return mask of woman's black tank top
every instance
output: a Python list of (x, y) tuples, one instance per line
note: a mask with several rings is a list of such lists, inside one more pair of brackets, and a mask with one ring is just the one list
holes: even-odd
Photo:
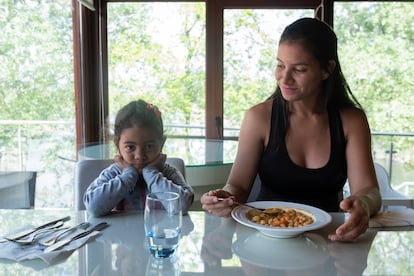
[(339, 192), (341, 192), (347, 177), (347, 171), (345, 149), (346, 143), (339, 111), (328, 113), (331, 142), (331, 147), (329, 160), (325, 166), (315, 169), (304, 168), (295, 164), (289, 157), (286, 146), (285, 139), (281, 139), (280, 146), (276, 145), (275, 139), (277, 130), (274, 124), (277, 117), (277, 108), (275, 108), (275, 102), (273, 102), (270, 135), (268, 144), (262, 155), (259, 168), (259, 174), (262, 186), (257, 200), (273, 200), (294, 202), (311, 205), (322, 209), (328, 212), (335, 212), (339, 211)]

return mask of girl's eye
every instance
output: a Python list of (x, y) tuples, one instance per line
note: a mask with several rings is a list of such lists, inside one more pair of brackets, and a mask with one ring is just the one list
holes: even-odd
[(130, 152), (135, 150), (135, 146), (131, 145), (127, 145), (126, 144), (125, 149)]
[(150, 143), (145, 145), (145, 149), (148, 151), (152, 151), (157, 149), (157, 144), (153, 143)]

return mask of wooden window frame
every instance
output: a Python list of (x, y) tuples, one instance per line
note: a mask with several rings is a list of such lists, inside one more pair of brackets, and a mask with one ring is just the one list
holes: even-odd
[[(76, 142), (78, 151), (85, 145), (108, 142), (107, 124), (108, 112), (108, 74), (107, 43), (107, 3), (112, 2), (167, 2), (165, 1), (132, 1), (94, 0), (95, 12), (80, 4), (78, 0), (72, 0), (73, 14), (73, 29), (75, 89), (76, 127)], [(223, 116), (223, 22), (224, 9), (264, 8), (269, 9), (302, 8), (310, 8), (315, 10), (321, 5), (321, 0), (288, 0), (284, 1), (266, 0), (209, 0), (177, 1), (172, 0), (168, 2), (206, 2), (206, 8), (206, 126), (206, 139), (221, 139), (223, 135), (223, 124), (219, 125), (219, 132), (216, 124), (217, 120), (222, 120)], [(332, 24), (333, 12), (333, 0), (323, 0), (324, 11), (322, 20)]]

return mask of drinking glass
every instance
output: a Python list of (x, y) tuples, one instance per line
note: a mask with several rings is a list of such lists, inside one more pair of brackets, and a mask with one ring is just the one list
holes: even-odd
[(174, 255), (177, 249), (181, 235), (182, 219), (182, 213), (179, 194), (172, 192), (157, 192), (148, 194), (146, 198), (146, 205), (144, 214), (145, 228), (149, 251), (156, 258), (166, 258)]

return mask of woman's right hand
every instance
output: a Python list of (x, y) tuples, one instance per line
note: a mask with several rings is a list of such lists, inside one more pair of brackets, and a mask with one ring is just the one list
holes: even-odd
[[(210, 191), (206, 193), (201, 196), (200, 201), (204, 210), (211, 214), (223, 217), (228, 217), (235, 205), (234, 202), (234, 196), (225, 190), (218, 189), (216, 190)], [(223, 200), (219, 200), (220, 197)]]

